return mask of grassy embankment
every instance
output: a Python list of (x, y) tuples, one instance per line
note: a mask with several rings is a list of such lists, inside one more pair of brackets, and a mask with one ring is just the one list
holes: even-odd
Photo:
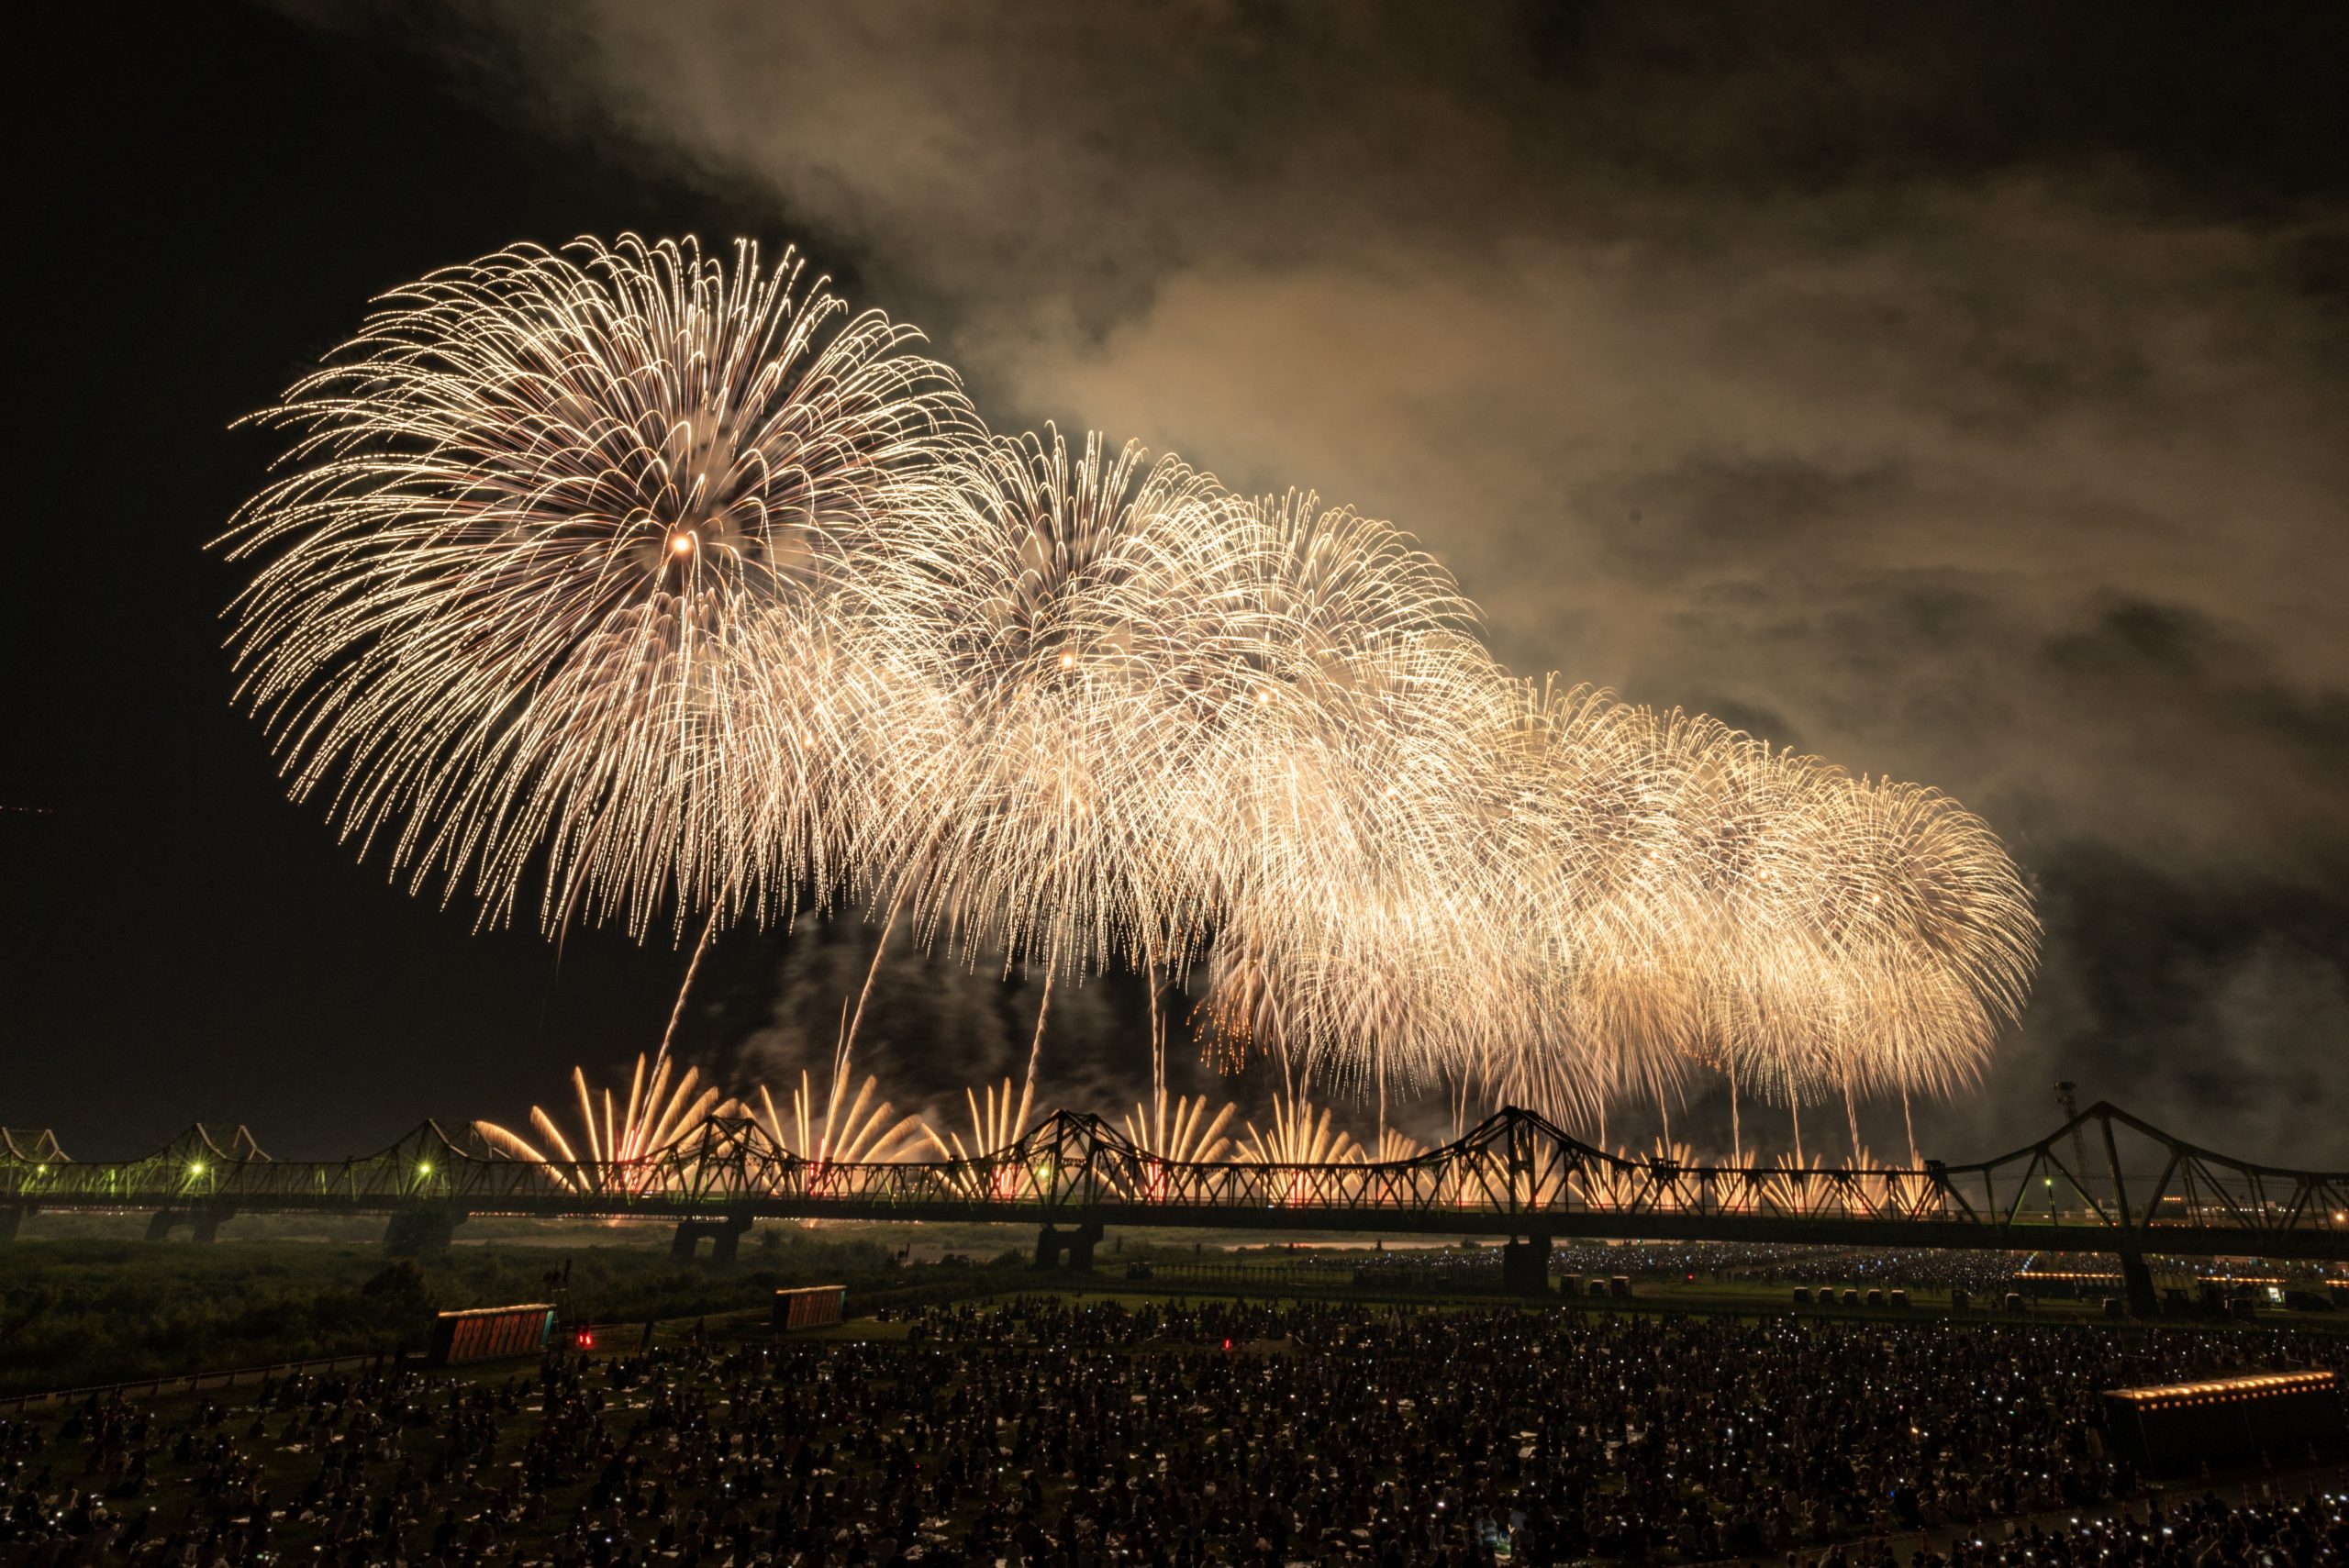
[[(763, 1307), (780, 1285), (840, 1282), (866, 1300), (933, 1293), (939, 1285), (972, 1288), (994, 1269), (919, 1270), (933, 1284), (915, 1287), (881, 1241), (774, 1228), (751, 1240), (736, 1269), (673, 1262), (664, 1247), (605, 1235), (584, 1245), (494, 1244), (452, 1247), (434, 1256), (392, 1260), (379, 1244), (225, 1240), (210, 1244), (81, 1239), (23, 1240), (0, 1248), (0, 1396), (318, 1357), (392, 1351), (417, 1346), (435, 1310), (546, 1301), (563, 1306), (570, 1320), (628, 1324)], [(570, 1263), (568, 1286), (550, 1284), (548, 1272)]]

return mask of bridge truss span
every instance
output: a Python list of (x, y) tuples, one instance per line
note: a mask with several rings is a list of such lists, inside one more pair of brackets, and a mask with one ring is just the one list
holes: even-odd
[(149, 1210), (165, 1229), (181, 1218), (204, 1229), (240, 1212), (391, 1213), (708, 1219), (808, 1218), (998, 1221), (1090, 1229), (1115, 1225), (1333, 1232), (1787, 1241), (1934, 1248), (2322, 1258), (2349, 1256), (2349, 1175), (2247, 1162), (2189, 1144), (2110, 1106), (2099, 1103), (2037, 1142), (1981, 1163), (1882, 1169), (1698, 1166), (1613, 1155), (1581, 1142), (1533, 1112), (1505, 1108), (1457, 1140), (1403, 1162), (1305, 1164), (1165, 1161), (1096, 1116), (1058, 1111), (1002, 1149), (961, 1161), (852, 1162), (801, 1158), (747, 1117), (710, 1116), (663, 1148), (633, 1161), (541, 1162), (506, 1157), (429, 1122), (374, 1154), (329, 1162), (272, 1159), (248, 1133), (194, 1128), (147, 1157), (121, 1162), (73, 1162), (48, 1135), (15, 1132), (0, 1141), (0, 1221), (50, 1209)]

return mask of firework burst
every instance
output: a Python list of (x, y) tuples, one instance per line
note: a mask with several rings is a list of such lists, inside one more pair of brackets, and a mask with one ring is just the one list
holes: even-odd
[(1490, 894), (1498, 867), (1483, 835), (1482, 806), (1497, 786), (1493, 754), (1479, 743), (1506, 723), (1512, 686), (1478, 641), (1475, 614), (1443, 571), (1392, 526), (1293, 492), (1250, 508), (1257, 539), (1243, 595), (1242, 646), (1252, 688), (1241, 716), (1201, 749), (1199, 829), (1187, 840), (1196, 880), (1216, 888), (1219, 925), (1206, 1013), (1230, 1056), (1261, 1044), (1333, 1083), (1411, 1084), (1457, 1061), (1481, 1037), (1506, 1027), (1485, 984), (1504, 908)]
[(963, 556), (932, 600), (952, 609), (923, 688), (907, 690), (914, 711), (892, 727), (905, 794), (928, 810), (898, 829), (926, 926), (947, 929), (967, 953), (994, 948), (1049, 968), (1171, 962), (1186, 911), (1168, 848), (1170, 826), (1190, 818), (1179, 783), (1222, 710), (1247, 699), (1221, 650), (1230, 640), (1228, 584), (1245, 535), (1229, 525), (1231, 505), (1211, 480), (1168, 458), (1152, 463), (1135, 445), (1112, 451), (1095, 435), (1074, 450), (1055, 432), (996, 442), (969, 475)]
[[(1472, 1097), (1502, 1096), (1578, 1125), (1626, 1095), (1668, 1104), (1694, 1073), (1791, 1106), (1842, 1095), (1856, 1145), (1859, 1095), (1946, 1095), (1974, 1081), (2029, 985), (2038, 930), (2021, 876), (1985, 824), (1932, 790), (1853, 776), (1701, 717), (1509, 677), (1453, 579), (1400, 529), (1298, 491), (1249, 503), (1179, 461), (1090, 438), (992, 438), (910, 329), (846, 307), (797, 264), (631, 239), (506, 251), (407, 286), (260, 421), (292, 434), (282, 473), (231, 526), (231, 554), (260, 562), (233, 612), (241, 696), (266, 722), (296, 796), (325, 795), (335, 821), (411, 881), (508, 918), (544, 855), (539, 919), (616, 918), (639, 934), (707, 908), (709, 926), (853, 893), (927, 944), (1042, 972), (1026, 1086), (968, 1098), (972, 1140), (924, 1129), (940, 1153), (992, 1153), (1025, 1128), (1055, 982), (1121, 963), (1150, 976), (1156, 1089), (1158, 986), (1206, 959), (1205, 1038), (1225, 1064), (1276, 1054), (1288, 1094), (1252, 1149), (1316, 1150), (1307, 1085), (1389, 1094), (1442, 1081), (1464, 1121)], [(880, 1148), (900, 1130), (844, 1073), (819, 1111), (804, 1082), (789, 1122), (763, 1097), (771, 1133), (802, 1149)], [(627, 1147), (637, 1117), (597, 1118), (579, 1078), (589, 1149)], [(572, 1147), (540, 1112), (534, 1129), (551, 1151)]]
[(642, 933), (661, 902), (762, 906), (831, 883), (842, 870), (851, 702), (887, 668), (858, 637), (886, 619), (842, 614), (842, 600), (898, 542), (974, 420), (949, 371), (910, 350), (916, 334), (872, 312), (854, 317), (788, 253), (770, 270), (745, 243), (729, 267), (685, 243), (629, 239), (553, 252), (522, 246), (395, 290), (362, 332), (258, 419), (294, 433), (287, 474), (254, 498), (228, 536), (233, 556), (263, 561), (235, 608), (240, 696), (266, 719), (297, 798), (325, 791), (342, 830), (367, 845), (382, 836), (414, 885), (477, 895), (492, 921), (510, 912), (535, 854), (550, 860), (540, 919), (614, 916)]

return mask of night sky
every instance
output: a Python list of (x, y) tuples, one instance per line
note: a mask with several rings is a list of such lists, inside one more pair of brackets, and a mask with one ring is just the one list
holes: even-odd
[[(15, 56), (20, 143), (17, 480), (0, 859), (6, 909), (0, 1124), (50, 1128), (83, 1157), (136, 1153), (192, 1120), (246, 1122), (273, 1151), (325, 1156), (380, 1145), (426, 1116), (518, 1118), (579, 1062), (609, 1066), (658, 1041), (685, 955), (602, 932), (474, 931), (473, 909), (414, 900), (284, 796), (257, 726), (232, 709), (219, 615), (239, 577), (204, 547), (263, 477), (269, 438), (231, 428), (355, 327), (376, 291), (511, 242), (625, 231), (800, 245), (856, 299), (922, 324), (999, 429), (1052, 419), (1174, 450), (1242, 490), (1304, 484), (1410, 528), (1486, 609), (1494, 648), (1514, 666), (1718, 714), (1781, 743), (1947, 789), (1998, 826), (2032, 881), (2050, 935), (2038, 994), (1980, 1095), (1919, 1115), (1929, 1153), (1979, 1158), (2052, 1127), (2058, 1075), (2226, 1151), (2285, 1162), (2349, 1163), (2349, 10), (2309, 6), (176, 6), (52, 18), (81, 32)], [(682, 1037), (686, 1054), (729, 1075), (795, 1067), (828, 1041), (866, 937), (806, 929), (719, 942)], [(1024, 1048), (1023, 989), (913, 958), (888, 966), (867, 1059), (902, 1101), (1006, 1069)], [(1047, 1089), (1103, 1109), (1136, 1083), (1133, 988), (1093, 983), (1055, 1005)]]

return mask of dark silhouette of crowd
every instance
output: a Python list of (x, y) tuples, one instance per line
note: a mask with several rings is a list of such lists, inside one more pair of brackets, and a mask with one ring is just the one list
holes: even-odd
[[(1883, 1288), (1939, 1295), (1962, 1290), (1994, 1309), (2009, 1290), (2034, 1296), (2088, 1297), (2121, 1293), (2122, 1282), (2109, 1255), (1701, 1241), (1573, 1242), (1554, 1245), (1548, 1262), (1553, 1274), (1583, 1279), (1621, 1276), (1737, 1285)], [(1266, 1251), (1241, 1262), (1220, 1260), (1203, 1279), (1243, 1273), (1252, 1265), (1302, 1284), (1316, 1268), (1370, 1288), (1504, 1291), (1505, 1285), (1498, 1245), (1461, 1248), (1402, 1247), (1368, 1251)], [(2316, 1265), (2265, 1265), (2260, 1279), (2323, 1290), (2326, 1277)], [(2199, 1284), (2203, 1273), (2189, 1267), (2165, 1272), (2162, 1283), (2189, 1289)], [(1186, 1277), (1181, 1267), (1157, 1263), (1156, 1276), (1177, 1280)]]
[(1820, 1283), (1979, 1289), (2000, 1285), (2025, 1269), (2027, 1254), (2000, 1251), (1844, 1247), (1768, 1243), (1645, 1241), (1623, 1244), (1583, 1243), (1558, 1247), (1553, 1253), (1553, 1267), (1569, 1274), (1612, 1273), (1770, 1284)]
[[(2104, 1517), (2024, 1520), (1984, 1534), (1960, 1534), (1944, 1546), (1913, 1549), (1908, 1568), (2304, 1568), (2349, 1562), (2349, 1492), (2309, 1490), (2291, 1501), (2274, 1496), (2232, 1503), (2209, 1491), (2166, 1502), (2159, 1494), (2119, 1506)], [(1900, 1568), (1901, 1558), (1889, 1540), (1878, 1540), (1857, 1547), (1833, 1546), (1811, 1560), (1812, 1568)]]
[[(923, 1309), (836, 1340), (690, 1332), (622, 1353), (557, 1351), (534, 1368), (288, 1378), (154, 1409), (116, 1397), (0, 1424), (0, 1564), (841, 1564), (1551, 1563), (1592, 1559), (1910, 1568), (2131, 1564), (2277, 1568), (2343, 1561), (2340, 1503), (2164, 1502), (2103, 1438), (2099, 1391), (2253, 1367), (2344, 1365), (2342, 1337), (2279, 1329), (1706, 1318), (1575, 1309), (1036, 1297)], [(2088, 1518), (2048, 1533), (2051, 1513)]]

